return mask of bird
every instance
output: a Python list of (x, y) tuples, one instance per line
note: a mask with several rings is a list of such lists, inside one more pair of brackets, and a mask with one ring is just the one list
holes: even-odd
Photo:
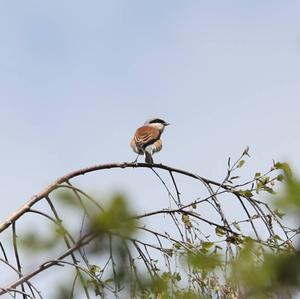
[(132, 139), (130, 144), (134, 152), (138, 154), (138, 155), (134, 162), (138, 161), (137, 160), (139, 155), (145, 155), (145, 162), (150, 164), (154, 163), (152, 155), (162, 149), (162, 142), (160, 138), (165, 128), (170, 124), (162, 119), (158, 118), (151, 118), (146, 121), (143, 126), (139, 127), (136, 131)]

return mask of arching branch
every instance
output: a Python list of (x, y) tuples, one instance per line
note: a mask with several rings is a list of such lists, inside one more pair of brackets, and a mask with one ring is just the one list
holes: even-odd
[(153, 168), (162, 169), (167, 171), (181, 174), (195, 179), (201, 181), (217, 186), (221, 186), (222, 188), (230, 190), (231, 188), (229, 187), (214, 181), (206, 179), (198, 175), (184, 170), (178, 169), (168, 166), (161, 164), (135, 163), (129, 163), (125, 162), (123, 163), (118, 163), (102, 164), (80, 169), (71, 172), (63, 176), (55, 181), (40, 192), (32, 197), (29, 201), (2, 223), (0, 225), (0, 233), (7, 228), (24, 214), (29, 211), (31, 207), (43, 198), (45, 198), (51, 192), (57, 188), (61, 184), (67, 182), (71, 179), (88, 173), (97, 171), (101, 170), (117, 168), (121, 169), (128, 168)]

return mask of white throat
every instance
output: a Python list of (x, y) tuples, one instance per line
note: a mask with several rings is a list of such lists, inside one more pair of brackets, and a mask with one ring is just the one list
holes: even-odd
[(164, 130), (164, 125), (160, 123), (151, 123), (146, 125), (153, 127), (157, 129), (162, 133)]

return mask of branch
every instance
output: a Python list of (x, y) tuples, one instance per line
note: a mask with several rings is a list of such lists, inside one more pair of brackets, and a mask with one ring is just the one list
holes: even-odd
[(135, 163), (129, 163), (125, 162), (123, 163), (118, 163), (102, 164), (76, 170), (65, 175), (55, 181), (40, 192), (32, 197), (28, 202), (15, 212), (2, 223), (0, 225), (0, 233), (6, 229), (13, 223), (17, 220), (24, 214), (28, 212), (32, 206), (42, 199), (49, 195), (52, 191), (58, 188), (60, 184), (67, 182), (71, 179), (78, 176), (87, 174), (88, 173), (107, 169), (118, 168), (122, 169), (127, 168), (151, 168), (162, 169), (171, 172), (177, 173), (191, 177), (202, 182), (220, 187), (226, 190), (231, 190), (231, 188), (220, 183), (210, 180), (204, 178), (198, 175), (184, 170), (178, 169), (168, 166), (161, 164)]
[(4, 288), (1, 288), (0, 295), (0, 296), (6, 293), (7, 292), (6, 290), (14, 289), (21, 284), (22, 284), (30, 279), (39, 273), (50, 267), (57, 265), (59, 265), (61, 260), (62, 260), (66, 257), (73, 254), (73, 252), (74, 252), (94, 239), (97, 236), (94, 234), (89, 234), (91, 235), (87, 235), (82, 238), (65, 252), (65, 253), (60, 256), (55, 260), (52, 260), (45, 262), (41, 265), (31, 272), (23, 276), (10, 285)]

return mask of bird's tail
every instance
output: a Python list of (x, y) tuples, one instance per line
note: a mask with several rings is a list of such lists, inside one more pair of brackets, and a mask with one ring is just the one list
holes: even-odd
[(145, 151), (145, 162), (151, 164), (153, 164), (154, 163), (151, 153), (150, 153), (147, 151)]

